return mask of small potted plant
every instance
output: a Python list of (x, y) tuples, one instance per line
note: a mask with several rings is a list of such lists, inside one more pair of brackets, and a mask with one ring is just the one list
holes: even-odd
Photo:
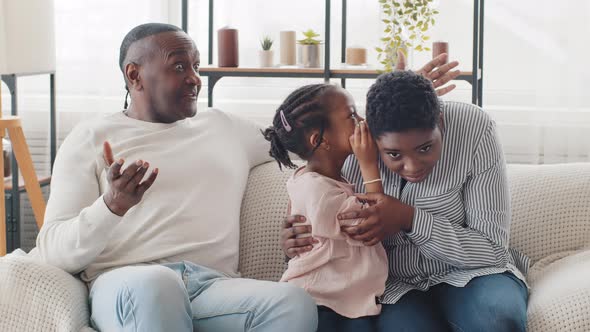
[(310, 28), (309, 30), (302, 32), (305, 38), (298, 41), (298, 59), (299, 64), (306, 68), (317, 68), (322, 66), (322, 44), (321, 40), (317, 39), (320, 35)]
[(263, 67), (272, 67), (273, 65), (273, 50), (271, 50), (272, 44), (273, 46), (273, 41), (269, 36), (265, 36), (261, 41), (261, 45), (262, 49), (259, 53), (260, 62), (260, 66)]

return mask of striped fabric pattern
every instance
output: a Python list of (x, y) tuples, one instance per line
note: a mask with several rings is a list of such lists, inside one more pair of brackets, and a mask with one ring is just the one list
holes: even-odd
[[(421, 183), (407, 183), (401, 191), (401, 178), (389, 170), (380, 160), (380, 167), (385, 193), (415, 207), (413, 230), (409, 233), (402, 232), (382, 241), (389, 258), (389, 276), (381, 303), (394, 304), (409, 290), (425, 290), (439, 283), (445, 283), (459, 287), (465, 286), (474, 277), (510, 271), (524, 281), (529, 262), (526, 256), (508, 247), (510, 224), (510, 202), (503, 151), (497, 137), (493, 120), (477, 106), (455, 102), (445, 102), (444, 109), (443, 147), (441, 157), (431, 174)], [(342, 174), (354, 184), (356, 192), (365, 192), (359, 167), (355, 158), (351, 157), (346, 161)]]

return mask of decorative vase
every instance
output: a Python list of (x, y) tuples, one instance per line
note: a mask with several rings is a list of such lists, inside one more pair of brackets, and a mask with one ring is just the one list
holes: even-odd
[(440, 41), (435, 41), (437, 42), (433, 42), (432, 51), (432, 57), (434, 58), (443, 53), (447, 53), (447, 58), (445, 62), (446, 64), (448, 61), (449, 46), (448, 42)]
[(410, 47), (406, 47), (404, 44), (402, 51), (405, 51), (405, 69), (407, 70), (411, 70), (415, 69), (414, 66), (414, 48)]
[(227, 27), (225, 27), (218, 30), (218, 67), (238, 67), (239, 62), (238, 41), (238, 30)]
[(323, 44), (298, 44), (298, 64), (304, 68), (318, 68), (322, 67), (323, 63)]
[(273, 67), (273, 57), (274, 53), (273, 50), (261, 50), (260, 49), (259, 54), (260, 67)]
[(385, 57), (390, 64), (391, 62), (392, 68), (392, 72), (397, 67), (399, 59), (398, 58), (398, 51), (404, 52), (405, 56), (405, 70), (409, 70), (413, 69), (414, 56), (414, 52), (413, 48), (407, 47), (402, 41), (402, 45), (397, 48), (386, 48), (384, 53)]

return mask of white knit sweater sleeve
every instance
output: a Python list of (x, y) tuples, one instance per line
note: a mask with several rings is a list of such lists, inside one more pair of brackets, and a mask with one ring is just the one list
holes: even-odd
[(247, 154), (247, 157), (251, 168), (255, 167), (263, 163), (273, 160), (269, 155), (270, 143), (263, 137), (263, 130), (266, 128), (261, 124), (237, 115), (234, 115), (229, 113), (225, 113), (231, 120), (237, 137)]
[(37, 239), (37, 249), (41, 260), (71, 273), (78, 273), (95, 260), (98, 255), (103, 251), (115, 226), (122, 219), (110, 211), (104, 202), (99, 187), (98, 169), (104, 167), (104, 163), (98, 164), (102, 149), (97, 148), (92, 131), (82, 126), (78, 126), (70, 134), (63, 143), (56, 158), (52, 175), (51, 192), (46, 211), (43, 225)]

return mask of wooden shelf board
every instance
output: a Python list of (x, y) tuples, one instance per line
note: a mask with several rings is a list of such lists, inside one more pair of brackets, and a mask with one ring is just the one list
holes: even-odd
[(264, 68), (224, 67), (203, 67), (199, 69), (201, 74), (214, 73), (259, 73), (263, 74), (268, 73), (275, 73), (294, 74), (298, 73), (307, 74), (322, 74), (325, 70), (322, 68), (282, 68), (276, 67), (268, 68)]
[[(228, 74), (228, 75), (235, 74), (251, 75), (280, 74), (311, 74), (320, 75), (324, 73), (324, 68), (296, 68), (280, 67), (266, 68), (244, 67), (200, 67), (200, 73), (205, 76), (209, 74), (221, 74), (219, 75)], [(353, 75), (378, 76), (379, 72), (375, 69), (335, 68), (330, 70), (331, 76)], [(460, 76), (472, 76), (472, 71), (461, 71)]]
[[(357, 75), (370, 74), (379, 75), (378, 71), (374, 69), (334, 69), (330, 71), (334, 74), (344, 74)], [(460, 75), (463, 76), (471, 76), (473, 72), (469, 71), (461, 71)]]

